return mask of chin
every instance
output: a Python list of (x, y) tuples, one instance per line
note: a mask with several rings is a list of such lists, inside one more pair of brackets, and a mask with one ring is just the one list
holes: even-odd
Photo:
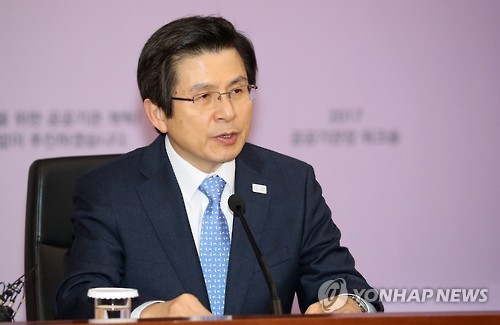
[(231, 150), (230, 152), (226, 151), (227, 152), (221, 153), (222, 154), (218, 157), (222, 157), (221, 162), (221, 163), (230, 161), (235, 159), (241, 151), (242, 148), (238, 148), (238, 150)]

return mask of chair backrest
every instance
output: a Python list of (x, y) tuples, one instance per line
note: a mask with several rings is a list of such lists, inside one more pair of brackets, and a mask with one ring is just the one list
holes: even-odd
[(96, 155), (94, 156), (81, 156), (52, 158), (36, 160), (30, 167), (28, 179), (25, 237), (25, 272), (27, 276), (25, 285), (26, 303), (26, 315), (28, 321), (39, 320), (54, 320), (53, 304), (54, 305), (56, 291), (62, 280), (65, 270), (65, 254), (73, 241), (72, 230), (73, 200), (74, 182), (83, 173), (117, 156), (118, 155)]

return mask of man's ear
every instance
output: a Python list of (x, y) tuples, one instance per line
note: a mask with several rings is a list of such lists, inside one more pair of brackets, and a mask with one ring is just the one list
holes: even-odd
[(167, 118), (163, 109), (155, 104), (149, 99), (145, 99), (143, 103), (144, 109), (147, 116), (151, 123), (156, 129), (162, 133), (167, 133), (168, 130), (167, 125)]

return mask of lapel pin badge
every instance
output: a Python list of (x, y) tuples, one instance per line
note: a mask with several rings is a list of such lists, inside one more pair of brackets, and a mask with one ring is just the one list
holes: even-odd
[(267, 185), (255, 184), (256, 183), (252, 184), (252, 190), (254, 193), (267, 194)]

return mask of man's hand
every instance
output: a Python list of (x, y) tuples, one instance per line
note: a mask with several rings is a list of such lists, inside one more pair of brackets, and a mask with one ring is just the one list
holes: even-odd
[(169, 301), (159, 303), (155, 303), (145, 308), (141, 313), (140, 318), (153, 318), (176, 317), (206, 316), (214, 315), (209, 311), (208, 311), (194, 295), (188, 294), (187, 293), (181, 295), (176, 298)]
[(337, 296), (326, 298), (320, 301), (310, 305), (304, 314), (312, 314), (335, 313), (361, 313), (362, 311), (356, 302), (351, 299), (345, 295)]

